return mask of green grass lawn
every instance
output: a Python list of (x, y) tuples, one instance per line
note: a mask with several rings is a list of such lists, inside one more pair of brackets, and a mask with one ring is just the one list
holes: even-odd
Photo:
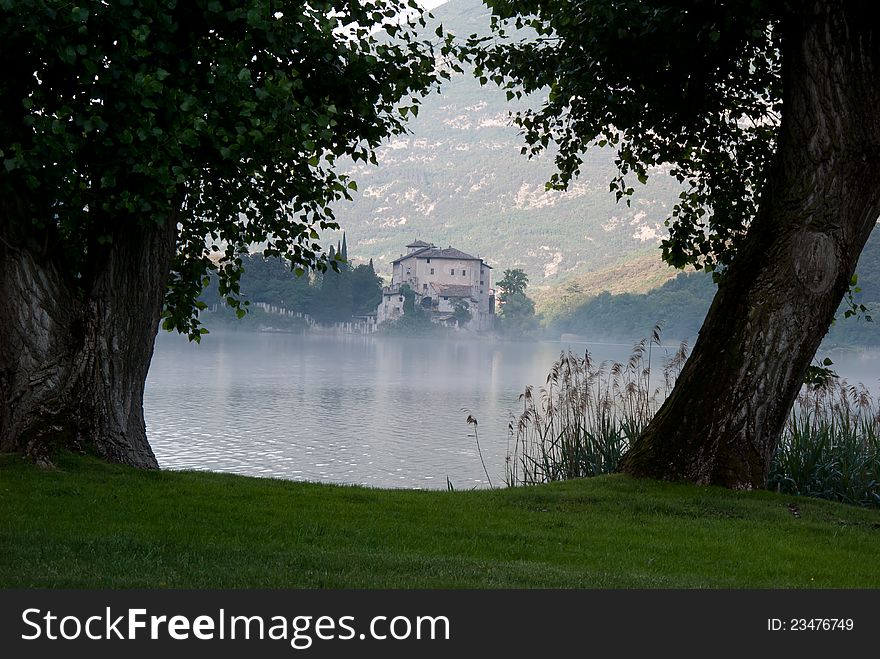
[[(385, 490), (300, 483), (197, 472), (144, 472), (72, 455), (60, 457), (56, 471), (42, 471), (13, 455), (0, 455), (0, 587), (235, 588), (239, 587), (544, 588), (779, 588), (880, 587), (880, 512), (809, 499), (635, 480), (619, 475), (527, 488), (454, 492)], [(788, 504), (800, 510), (797, 518)]]

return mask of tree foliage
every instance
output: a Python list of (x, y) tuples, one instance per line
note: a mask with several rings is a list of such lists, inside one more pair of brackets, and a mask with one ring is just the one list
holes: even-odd
[(370, 263), (358, 265), (351, 271), (350, 278), (353, 302), (352, 315), (364, 315), (375, 312), (382, 299), (382, 280), (376, 273), (372, 261)]
[(618, 173), (609, 185), (620, 200), (632, 194), (634, 181), (645, 182), (654, 168), (668, 165), (684, 189), (667, 222), (670, 231), (662, 246), (665, 260), (676, 267), (714, 268), (728, 266), (754, 216), (775, 148), (781, 110), (780, 20), (789, 10), (788, 3), (747, 0), (672, 3), (667, 0), (597, 0), (572, 4), (567, 0), (486, 0), (493, 11), (493, 36), (471, 38), (467, 52), (483, 82), (491, 79), (508, 90), (508, 98), (549, 89), (546, 103), (540, 109), (520, 111), (515, 118), (528, 144), (522, 151), (532, 157), (554, 144), (557, 170), (548, 185), (562, 189), (579, 174), (585, 148), (594, 144), (616, 148)]
[(0, 69), (0, 199), (22, 211), (15, 231), (61, 265), (68, 278), (86, 287), (102, 251), (134, 222), (143, 226), (177, 224), (177, 254), (166, 298), (163, 326), (198, 337), (197, 298), (212, 270), (218, 273), (220, 293), (237, 308), (244, 247), (261, 242), (267, 256), (283, 256), (297, 269), (328, 266), (318, 241), (320, 229), (337, 227), (330, 203), (348, 197), (356, 184), (334, 168), (339, 158), (375, 162), (374, 150), (386, 136), (403, 132), (406, 115), (418, 112), (419, 96), (446, 74), (435, 65), (449, 43), (417, 38), (416, 24), (400, 18), (417, 11), (416, 0), (366, 0), (355, 3), (332, 0), (305, 3), (273, 0), (122, 0), (73, 4), (56, 0), (0, 1)]
[[(345, 322), (356, 316), (374, 313), (381, 299), (382, 280), (374, 271), (372, 263), (353, 267), (348, 263), (341, 263), (336, 271), (329, 267), (324, 273), (313, 270), (297, 276), (288, 262), (275, 258), (268, 258), (259, 253), (241, 256), (243, 270), (240, 282), (240, 293), (244, 305), (254, 302), (267, 303), (287, 310), (307, 314), (320, 323)], [(200, 300), (208, 305), (223, 305), (224, 299), (219, 293), (216, 276), (212, 276), (211, 283), (200, 296)]]
[(534, 337), (540, 327), (535, 312), (534, 302), (523, 293), (516, 293), (508, 296), (499, 314), (501, 333), (511, 338), (525, 338)]
[(522, 338), (534, 336), (539, 327), (538, 319), (535, 314), (535, 303), (525, 294), (528, 283), (528, 277), (522, 269), (506, 269), (502, 278), (496, 284), (502, 291), (498, 297), (501, 307), (499, 312), (500, 328), (502, 333), (512, 338)]
[[(815, 353), (852, 281), (857, 259), (880, 215), (876, 181), (880, 172), (880, 121), (875, 109), (880, 102), (880, 39), (874, 7), (844, 0), (681, 0), (488, 0), (495, 13), (494, 35), (470, 39), (470, 54), (478, 73), (507, 87), (511, 96), (549, 88), (543, 108), (517, 116), (532, 156), (555, 143), (558, 172), (549, 185), (563, 187), (579, 172), (583, 150), (596, 143), (616, 148), (618, 173), (610, 185), (620, 199), (632, 194), (631, 179), (646, 180), (654, 167), (668, 167), (684, 189), (668, 220), (669, 233), (663, 244), (664, 259), (673, 265), (712, 269), (719, 287), (695, 345), (671, 393), (621, 461), (621, 469), (630, 474), (741, 488), (763, 487), (782, 430)], [(513, 34), (510, 29), (531, 30), (536, 38)]]
[(460, 328), (463, 327), (472, 320), (473, 315), (472, 314), (468, 302), (463, 299), (457, 299), (453, 301), (453, 316), (456, 320)]
[(408, 314), (413, 315), (418, 315), (421, 311), (415, 304), (415, 293), (409, 284), (402, 284), (399, 289), (400, 294), (404, 299), (403, 307), (402, 307), (404, 315)]
[(521, 269), (506, 269), (502, 278), (495, 283), (502, 291), (498, 298), (501, 303), (505, 303), (512, 295), (524, 295), (529, 281), (527, 274)]
[(381, 300), (382, 279), (375, 273), (372, 264), (353, 267), (346, 262), (336, 271), (329, 269), (322, 274), (316, 275), (319, 280), (320, 294), (314, 299), (308, 312), (317, 320), (324, 323), (349, 321), (354, 316), (374, 313)]

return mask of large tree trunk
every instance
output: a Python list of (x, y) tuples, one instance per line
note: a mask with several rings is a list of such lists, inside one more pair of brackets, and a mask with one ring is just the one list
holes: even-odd
[(808, 367), (830, 325), (850, 281), (860, 253), (880, 214), (880, 29), (872, 9), (846, 0), (804, 1), (797, 25), (785, 25), (783, 61), (783, 115), (777, 157), (757, 216), (710, 309), (691, 356), (672, 393), (621, 463), (621, 470), (634, 475), (747, 489), (765, 487), (774, 450)]
[(26, 211), (6, 202), (0, 230), (0, 287), (7, 305), (0, 323), (0, 451), (24, 451), (36, 460), (45, 460), (56, 447), (71, 447), (95, 451), (107, 460), (148, 468), (159, 466), (146, 438), (143, 410), (143, 393), (161, 311), (166, 281), (174, 252), (176, 224), (171, 217), (164, 227), (142, 226), (134, 220), (121, 223), (110, 244), (89, 254), (90, 266), (88, 276), (70, 277), (43, 248), (15, 232), (9, 215)]

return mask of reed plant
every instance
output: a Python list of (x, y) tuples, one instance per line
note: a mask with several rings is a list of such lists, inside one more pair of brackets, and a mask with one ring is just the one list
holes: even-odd
[(595, 362), (587, 350), (582, 357), (571, 352), (563, 352), (553, 365), (545, 383), (537, 392), (530, 386), (519, 396), (523, 411), (509, 422), (509, 443), (506, 461), (506, 481), (508, 485), (528, 485), (616, 472), (619, 460), (652, 417), (671, 389), (687, 357), (688, 347), (683, 342), (672, 355), (662, 359), (662, 378), (652, 378), (652, 361), (655, 349), (661, 345), (660, 327), (656, 325), (650, 337), (636, 343), (627, 362)]
[[(506, 460), (506, 482), (509, 486), (536, 484), (613, 473), (622, 457), (671, 391), (689, 353), (686, 342), (657, 360), (654, 354), (661, 345), (661, 333), (658, 325), (649, 337), (636, 344), (627, 362), (595, 362), (588, 350), (582, 356), (564, 351), (553, 365), (542, 388), (527, 387), (520, 399), (523, 411), (509, 420), (509, 442)], [(768, 488), (781, 493), (810, 496), (860, 505), (880, 506), (880, 407), (864, 385), (851, 385), (833, 377), (819, 386), (805, 385), (788, 419), (769, 471)], [(661, 367), (660, 378), (652, 375), (653, 360)]]
[(863, 384), (849, 385), (846, 381), (834, 380), (823, 387), (804, 387), (790, 415), (770, 468), (769, 488), (784, 493), (809, 496), (860, 505), (880, 506), (880, 406)]

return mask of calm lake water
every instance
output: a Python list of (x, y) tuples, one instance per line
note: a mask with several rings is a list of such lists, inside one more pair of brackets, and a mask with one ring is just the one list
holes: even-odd
[[(469, 413), (477, 418), (482, 454), (494, 485), (502, 484), (508, 445), (508, 419), (521, 407), (517, 399), (527, 385), (540, 386), (561, 350), (570, 348), (581, 354), (587, 346), (596, 360), (627, 358), (630, 345), (537, 343), (494, 343), (478, 341), (426, 341), (385, 337), (300, 335), (238, 332), (209, 334), (199, 346), (179, 336), (159, 333), (145, 393), (145, 413), (150, 442), (163, 469), (197, 469), (302, 480), (409, 488), (447, 488), (447, 477), (457, 490), (487, 485), (471, 428), (465, 420)], [(853, 381), (863, 381), (877, 392), (880, 353), (833, 355), (837, 372)]]

